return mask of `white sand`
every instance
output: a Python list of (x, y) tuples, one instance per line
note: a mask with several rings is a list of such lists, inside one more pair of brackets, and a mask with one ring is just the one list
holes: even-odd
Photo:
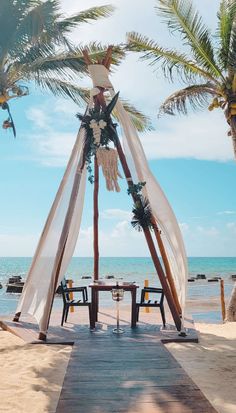
[(218, 324), (199, 324), (195, 324), (199, 332), (200, 344), (180, 344), (172, 343), (167, 345), (167, 347), (202, 391), (219, 413), (236, 413), (236, 323)]
[(51, 345), (32, 345), (26, 344), (20, 339), (10, 333), (0, 330), (0, 412), (19, 413), (44, 413), (55, 412), (71, 350), (71, 346)]

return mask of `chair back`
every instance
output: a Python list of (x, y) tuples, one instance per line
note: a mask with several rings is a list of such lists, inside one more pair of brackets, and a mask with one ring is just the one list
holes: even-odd
[(159, 303), (161, 305), (163, 305), (164, 297), (164, 293), (162, 288), (146, 287), (145, 286), (142, 290), (141, 295), (141, 302), (142, 304), (145, 300), (145, 293), (155, 293), (160, 294), (160, 298)]
[(61, 282), (61, 291), (64, 304), (68, 303), (70, 300), (69, 293), (67, 291), (67, 285), (66, 280), (64, 277), (63, 280)]

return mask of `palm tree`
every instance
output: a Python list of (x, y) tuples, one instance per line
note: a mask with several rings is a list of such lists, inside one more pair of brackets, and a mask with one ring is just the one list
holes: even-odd
[[(84, 46), (80, 45), (75, 47), (71, 42), (68, 37), (72, 29), (82, 24), (104, 17), (110, 16), (113, 11), (113, 6), (107, 5), (88, 9), (69, 17), (63, 16), (59, 10), (59, 0), (1, 0), (0, 7), (0, 107), (9, 111), (8, 103), (10, 99), (28, 94), (28, 86), (33, 82), (42, 89), (50, 90), (56, 96), (68, 97), (80, 105), (88, 101), (88, 90), (80, 86), (78, 80), (87, 75), (87, 66), (84, 61), (82, 51)], [(143, 129), (150, 128), (149, 119), (127, 102), (127, 108), (138, 128)], [(92, 43), (86, 46), (91, 60), (96, 61), (104, 56), (107, 48), (95, 43)], [(113, 64), (118, 65), (124, 57), (124, 51), (118, 46), (113, 48)], [(3, 128), (14, 127), (10, 113), (9, 119), (3, 123)]]
[[(228, 134), (232, 139), (234, 154), (236, 159), (236, 0), (221, 0), (217, 16), (218, 22), (216, 33), (213, 37), (199, 14), (195, 9), (191, 0), (157, 0), (156, 10), (166, 23), (171, 33), (178, 33), (181, 37), (181, 45), (186, 47), (186, 52), (173, 49), (165, 49), (153, 40), (134, 32), (128, 34), (128, 49), (142, 53), (141, 59), (150, 61), (151, 65), (155, 66), (160, 63), (166, 77), (173, 81), (175, 75), (188, 86), (175, 92), (165, 100), (160, 109), (160, 113), (175, 114), (175, 112), (187, 114), (188, 104), (194, 109), (204, 108), (212, 101), (208, 107), (210, 111), (216, 108), (224, 110), (225, 117), (230, 127)], [(227, 321), (236, 321), (236, 283), (229, 302), (227, 313)]]
[[(218, 21), (216, 33), (212, 35), (199, 14), (195, 9), (191, 0), (157, 0), (156, 10), (166, 24), (172, 34), (179, 34), (181, 38), (181, 50), (170, 49), (164, 48), (153, 40), (134, 32), (128, 34), (128, 49), (142, 53), (141, 60), (147, 60), (154, 66), (161, 64), (165, 76), (174, 81), (174, 75), (188, 86), (175, 92), (165, 100), (160, 109), (160, 113), (166, 113), (172, 115), (177, 112), (187, 114), (188, 104), (194, 109), (201, 109), (207, 106), (210, 111), (218, 107), (224, 110), (225, 116), (230, 128), (228, 135), (232, 137), (234, 153), (236, 158), (236, 0), (221, 0), (217, 17)], [(186, 47), (186, 52), (182, 50)], [(210, 105), (208, 100), (212, 101)]]

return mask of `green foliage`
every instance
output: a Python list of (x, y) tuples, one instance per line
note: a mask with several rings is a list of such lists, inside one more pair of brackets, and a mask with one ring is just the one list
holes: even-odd
[(129, 185), (128, 189), (127, 190), (128, 195), (132, 195), (139, 196), (141, 195), (141, 191), (142, 189), (146, 184), (146, 182), (138, 182), (137, 184), (133, 184)]
[(127, 33), (127, 49), (133, 51), (141, 53), (140, 60), (147, 60), (155, 69), (161, 65), (165, 77), (174, 82), (176, 78), (185, 84), (184, 88), (175, 92), (168, 97), (161, 106), (160, 113), (175, 114), (176, 112), (186, 114), (189, 106), (194, 109), (202, 109), (209, 105), (209, 111), (218, 108), (223, 109), (228, 123), (230, 124), (232, 136), (236, 137), (236, 133), (232, 127), (235, 116), (236, 94), (236, 0), (221, 0), (219, 11), (217, 15), (218, 23), (216, 34), (212, 35), (194, 6), (192, 0), (156, 0), (156, 11), (168, 28), (171, 34), (180, 37), (182, 49), (176, 50), (163, 47), (155, 41), (137, 33)]
[[(1, 29), (0, 44), (0, 95), (11, 94), (14, 88), (21, 84), (33, 82), (42, 89), (51, 92), (55, 95), (69, 98), (79, 105), (85, 105), (89, 98), (87, 90), (79, 85), (78, 79), (88, 75), (88, 68), (84, 61), (82, 50), (86, 47), (92, 63), (102, 60), (106, 55), (107, 47), (93, 41), (86, 46), (79, 43), (75, 47), (71, 42), (68, 35), (76, 27), (111, 15), (114, 10), (114, 6), (108, 5), (90, 8), (67, 17), (60, 13), (60, 0), (0, 0), (0, 25)], [(141, 131), (149, 128), (150, 120), (133, 107), (127, 104), (128, 109), (134, 122)], [(112, 65), (119, 65), (124, 58), (125, 52), (121, 46), (113, 46)]]
[(142, 229), (147, 228), (151, 229), (153, 228), (152, 221), (152, 215), (151, 208), (149, 202), (145, 197), (139, 196), (134, 205), (133, 210), (132, 208), (133, 217), (131, 223), (132, 226), (139, 231), (142, 231)]
[[(113, 122), (111, 118), (111, 112), (114, 108), (118, 98), (118, 92), (109, 104), (105, 110), (94, 108), (90, 109), (88, 113), (84, 115), (77, 114), (77, 118), (81, 120), (81, 127), (85, 129), (86, 133), (85, 144), (85, 160), (87, 168), (89, 175), (89, 180), (92, 184), (94, 182), (94, 178), (92, 174), (92, 169), (91, 165), (93, 156), (95, 156), (96, 152), (99, 147), (103, 147), (109, 150), (109, 143), (115, 143), (117, 138), (116, 126)], [(100, 134), (99, 143), (95, 141), (95, 136), (93, 126), (92, 128), (92, 123), (100, 124), (102, 121), (102, 128), (100, 128)]]

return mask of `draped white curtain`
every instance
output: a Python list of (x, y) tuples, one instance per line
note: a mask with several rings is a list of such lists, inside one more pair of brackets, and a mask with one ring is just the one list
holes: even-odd
[(26, 313), (33, 315), (39, 323), (40, 332), (46, 334), (55, 285), (55, 280), (58, 276), (58, 285), (63, 278), (70, 260), (73, 254), (78, 236), (82, 216), (86, 178), (86, 169), (80, 170), (82, 160), (85, 134), (84, 129), (80, 129), (72, 153), (63, 178), (50, 212), (39, 242), (18, 306), (17, 312)]

